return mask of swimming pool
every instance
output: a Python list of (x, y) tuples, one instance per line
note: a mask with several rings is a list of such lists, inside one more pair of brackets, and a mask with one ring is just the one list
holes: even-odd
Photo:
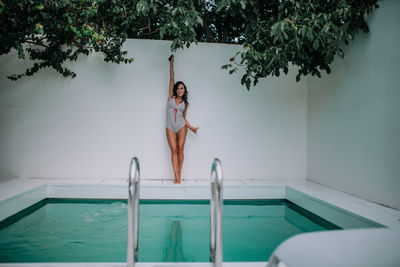
[[(125, 200), (51, 199), (44, 199), (22, 212), (9, 219), (7, 224), (0, 225), (0, 262), (126, 262), (127, 205)], [(340, 229), (337, 226), (317, 216), (286, 200), (229, 200), (224, 203), (223, 231), (224, 241), (223, 258), (227, 261), (267, 261), (271, 253), (282, 241), (296, 234), (307, 232)], [(143, 200), (140, 205), (139, 244), (139, 261), (146, 262), (209, 262), (209, 221), (209, 202), (204, 200), (168, 200)]]
[[(305, 192), (292, 187), (281, 185), (265, 185), (251, 186), (235, 185), (231, 186), (227, 185), (224, 189), (224, 199), (252, 199), (252, 201), (259, 201), (266, 198), (278, 200), (286, 199), (294, 203), (315, 213), (319, 216), (344, 229), (355, 228), (378, 227), (382, 225), (362, 217), (353, 213), (309, 195)], [(46, 198), (54, 199), (55, 198), (66, 198), (121, 199), (126, 198), (127, 192), (126, 185), (66, 184), (45, 184), (33, 188), (20, 194), (4, 200), (0, 201), (0, 214), (2, 221), (11, 208), (14, 213), (33, 204)], [(206, 201), (209, 197), (209, 185), (176, 186), (172, 185), (156, 185), (154, 186), (143, 186), (141, 193), (141, 199), (148, 201), (155, 198), (159, 200), (172, 199), (184, 200), (197, 199), (196, 201)], [(178, 238), (185, 224), (176, 220), (177, 216), (170, 216), (170, 222), (162, 225), (168, 225), (163, 231), (167, 233), (175, 232)], [(207, 229), (203, 230), (206, 234), (197, 234), (198, 239), (209, 239), (209, 234)], [(163, 261), (158, 259), (146, 258), (142, 252), (142, 259), (139, 255), (139, 261)], [(250, 261), (237, 252), (233, 255), (238, 255), (239, 259), (232, 258), (228, 260), (233, 261), (235, 260)], [(267, 262), (268, 257), (258, 258), (250, 255), (251, 260)], [(195, 261), (203, 261), (203, 257), (207, 262), (208, 248), (206, 244), (207, 251)], [(226, 217), (229, 213), (229, 207), (224, 207), (224, 214)], [(230, 235), (235, 243), (239, 239), (234, 235)], [(124, 207), (124, 202), (119, 201), (110, 204), (114, 205), (119, 202)], [(121, 255), (125, 255), (126, 251), (122, 248)], [(203, 207), (208, 216), (209, 209)], [(145, 234), (145, 230), (141, 230), (142, 234), (139, 231), (139, 235)], [(126, 220), (122, 218), (121, 223), (126, 224)], [(171, 239), (167, 243), (172, 240), (179, 241), (179, 238)], [(124, 262), (124, 260), (114, 259), (118, 262)], [(225, 254), (224, 249), (224, 261), (227, 261)], [(111, 210), (119, 210), (115, 206)], [(166, 252), (166, 248), (158, 250)], [(209, 227), (209, 222), (203, 224)], [(246, 254), (245, 248), (241, 254)], [(122, 231), (126, 236), (126, 229)], [(125, 247), (126, 241), (121, 243)], [(227, 238), (224, 230), (224, 239)], [(79, 240), (75, 243), (80, 246)], [(139, 242), (139, 250), (144, 251), (140, 247)], [(252, 266), (249, 262), (246, 266)], [(184, 257), (179, 255), (173, 257)], [(189, 257), (185, 259), (191, 261)], [(182, 235), (182, 241), (185, 239)], [(86, 219), (91, 220), (88, 216)], [(241, 231), (235, 230), (236, 233)], [(121, 225), (121, 229), (125, 228)], [(100, 262), (97, 258), (96, 262)]]

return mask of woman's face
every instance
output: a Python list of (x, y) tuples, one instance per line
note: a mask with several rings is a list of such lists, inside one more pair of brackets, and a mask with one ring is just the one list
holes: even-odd
[(185, 92), (185, 89), (183, 84), (179, 84), (177, 90), (177, 96), (182, 97)]

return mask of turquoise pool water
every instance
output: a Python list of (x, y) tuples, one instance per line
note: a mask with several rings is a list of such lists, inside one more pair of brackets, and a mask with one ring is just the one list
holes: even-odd
[[(126, 262), (127, 224), (127, 205), (125, 200), (98, 200), (46, 199), (0, 223), (0, 262)], [(223, 213), (223, 261), (267, 261), (273, 250), (284, 240), (298, 233), (334, 229), (338, 227), (285, 200), (233, 200), (224, 202)], [(146, 200), (140, 202), (139, 235), (139, 262), (209, 262), (209, 201), (172, 201)]]

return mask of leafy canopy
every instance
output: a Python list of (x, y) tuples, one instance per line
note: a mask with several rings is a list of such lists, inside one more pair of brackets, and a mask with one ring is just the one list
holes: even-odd
[(93, 51), (104, 53), (104, 61), (116, 63), (132, 63), (134, 58), (126, 58), (127, 52), (121, 49), (127, 38), (155, 39), (172, 40), (170, 51), (174, 52), (198, 41), (237, 44), (243, 45), (244, 49), (232, 57), (229, 63), (221, 67), (232, 73), (244, 66), (245, 72), (240, 83), (250, 89), (252, 82), (255, 86), (259, 79), (269, 76), (279, 76), (281, 72), (287, 73), (289, 62), (299, 67), (297, 81), (304, 75), (310, 74), (320, 77), (322, 69), (330, 73), (330, 65), (336, 56), (344, 57), (343, 45), (349, 43), (360, 31), (369, 32), (365, 17), (378, 7), (377, 0), (198, 0), (175, 0), (171, 1), (159, 0), (0, 0), (0, 55), (7, 54), (13, 49), (18, 50), (18, 57), (22, 59), (29, 58), (35, 63), (23, 73), (7, 76), (14, 81), (24, 76), (31, 76), (42, 68), (50, 67), (67, 77), (76, 77), (75, 73), (62, 65), (67, 61), (76, 60), (80, 54), (87, 55)]

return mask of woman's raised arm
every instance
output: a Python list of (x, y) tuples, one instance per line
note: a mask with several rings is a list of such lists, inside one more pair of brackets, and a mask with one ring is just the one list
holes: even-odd
[(174, 57), (172, 54), (169, 58), (170, 66), (170, 73), (169, 90), (169, 94), (168, 101), (173, 97), (173, 93), (174, 81), (174, 64), (173, 66), (174, 61)]

